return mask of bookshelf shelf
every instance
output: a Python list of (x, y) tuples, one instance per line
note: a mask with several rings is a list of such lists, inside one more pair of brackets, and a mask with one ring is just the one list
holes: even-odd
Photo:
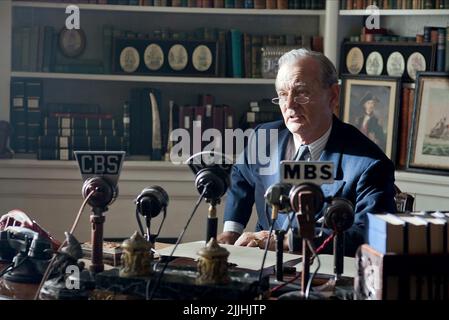
[[(143, 6), (121, 5), (108, 5), (86, 4), (76, 4), (81, 10), (102, 11), (133, 12), (162, 13), (172, 13), (177, 14), (181, 13), (188, 14), (206, 14), (229, 15), (259, 15), (282, 16), (296, 16), (300, 15), (311, 16), (325, 16), (325, 10), (286, 10), (264, 9), (254, 9), (202, 8), (172, 7)], [(50, 3), (17, 2), (13, 2), (13, 7), (23, 7), (49, 9), (59, 9), (66, 8), (70, 3)]]
[(237, 78), (226, 78), (204, 77), (180, 77), (158, 76), (132, 75), (116, 75), (94, 74), (82, 74), (60, 73), (32, 72), (11, 72), (11, 77), (31, 78), (48, 79), (75, 80), (107, 81), (134, 82), (157, 83), (175, 83), (198, 84), (209, 84), (213, 85), (220, 84), (239, 85), (243, 84), (254, 85), (274, 85), (274, 79)]
[[(440, 16), (449, 15), (449, 9), (431, 9), (415, 10), (409, 9), (411, 10), (388, 10), (384, 9), (379, 11), (380, 16)], [(340, 10), (339, 13), (340, 16), (366, 16), (367, 14), (365, 10)]]

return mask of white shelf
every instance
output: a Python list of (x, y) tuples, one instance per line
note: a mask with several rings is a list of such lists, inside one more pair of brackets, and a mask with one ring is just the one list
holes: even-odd
[[(285, 16), (289, 15), (294, 16), (300, 15), (307, 16), (325, 16), (325, 10), (288, 10), (266, 9), (248, 9), (226, 8), (199, 8), (177, 7), (137, 6), (119, 5), (108, 5), (86, 4), (76, 4), (80, 10), (103, 11), (135, 12), (166, 13), (205, 14), (238, 15), (274, 15)], [(13, 2), (13, 7), (17, 7), (53, 9), (60, 9), (65, 8), (71, 3), (49, 3), (17, 2)]]
[(234, 85), (249, 84), (258, 85), (262, 84), (269, 85), (274, 85), (274, 79), (232, 78), (198, 77), (180, 77), (158, 76), (132, 75), (117, 75), (95, 74), (83, 74), (61, 73), (33, 72), (15, 72), (11, 72), (11, 77), (33, 78), (50, 79), (73, 80), (110, 81), (132, 82), (175, 83), (200, 84), (225, 84)]
[[(393, 10), (389, 10), (383, 9), (378, 11), (381, 16), (440, 16), (449, 15), (449, 9), (432, 9), (414, 10), (410, 9), (406, 10), (399, 9)], [(339, 12), (340, 16), (366, 16), (368, 15), (365, 10), (340, 10)]]

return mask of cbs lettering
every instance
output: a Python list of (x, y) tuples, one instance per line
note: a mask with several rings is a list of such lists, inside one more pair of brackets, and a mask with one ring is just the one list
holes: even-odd
[(91, 155), (82, 155), (80, 160), (81, 170), (84, 174), (117, 174), (120, 167), (121, 157), (117, 155), (103, 155), (99, 154), (95, 155)]

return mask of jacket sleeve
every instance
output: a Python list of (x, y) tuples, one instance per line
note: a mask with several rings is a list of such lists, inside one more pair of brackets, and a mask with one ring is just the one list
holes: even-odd
[(254, 186), (250, 181), (249, 183), (248, 175), (250, 175), (249, 169), (246, 164), (238, 164), (233, 166), (231, 174), (231, 185), (228, 191), (226, 201), (224, 215), (224, 221), (232, 221), (237, 222), (246, 227), (251, 215), (254, 202)]

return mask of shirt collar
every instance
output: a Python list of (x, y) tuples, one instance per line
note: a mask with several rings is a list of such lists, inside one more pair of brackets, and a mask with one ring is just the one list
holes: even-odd
[[(321, 153), (324, 149), (326, 145), (330, 135), (332, 128), (332, 121), (331, 124), (328, 130), (319, 138), (313, 142), (308, 145), (311, 156), (311, 161), (315, 161), (319, 160)], [(301, 144), (298, 140), (298, 138), (294, 135), (293, 134), (295, 150), (296, 152), (301, 145)]]

